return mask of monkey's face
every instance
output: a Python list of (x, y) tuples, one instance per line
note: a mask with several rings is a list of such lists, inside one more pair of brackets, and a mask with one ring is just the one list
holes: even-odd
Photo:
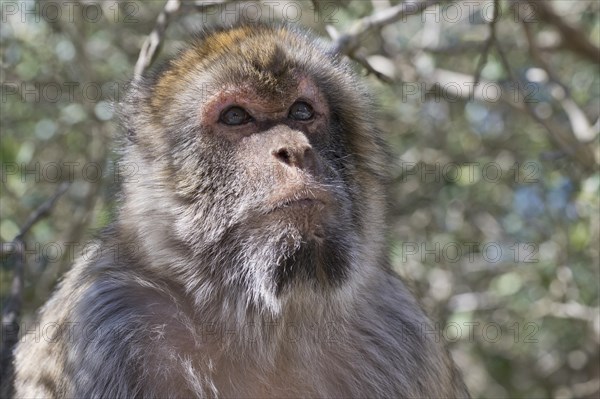
[(147, 93), (147, 105), (152, 109), (154, 133), (145, 135), (136, 132), (138, 146), (160, 155), (152, 157), (166, 166), (165, 184), (170, 186), (175, 202), (175, 234), (199, 256), (208, 255), (232, 262), (218, 273), (237, 273), (250, 285), (259, 281), (261, 288), (276, 294), (294, 283), (325, 287), (337, 286), (345, 281), (352, 269), (351, 251), (362, 238), (364, 217), (368, 217), (368, 187), (379, 189), (367, 162), (359, 159), (371, 154), (359, 154), (366, 146), (378, 151), (368, 120), (368, 108), (348, 68), (337, 59), (333, 60), (324, 47), (302, 34), (282, 28), (256, 27), (249, 26), (213, 33), (184, 51), (158, 74), (153, 89)]
[[(331, 139), (328, 127), (330, 117), (329, 108), (323, 95), (311, 79), (300, 73), (295, 76), (285, 72), (279, 76), (273, 76), (277, 89), (286, 88), (272, 93), (265, 93), (257, 83), (257, 76), (247, 77), (244, 84), (225, 84), (202, 104), (199, 117), (203, 135), (211, 141), (218, 141), (230, 149), (227, 153), (227, 161), (221, 157), (217, 162), (233, 166), (229, 190), (236, 187), (238, 197), (229, 210), (236, 213), (251, 227), (284, 225), (310, 239), (317, 239), (325, 234), (325, 225), (333, 222), (332, 217), (343, 209), (339, 206), (345, 203), (344, 190), (336, 190), (334, 183), (341, 183), (342, 179), (337, 170), (323, 155)], [(253, 74), (258, 74), (269, 69), (257, 67)]]

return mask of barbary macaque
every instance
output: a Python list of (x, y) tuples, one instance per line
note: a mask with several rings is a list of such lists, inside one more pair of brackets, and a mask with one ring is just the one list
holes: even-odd
[(347, 61), (325, 41), (293, 26), (241, 24), (204, 33), (161, 68), (133, 81), (126, 99), (119, 105), (127, 142), (122, 162), (136, 166), (137, 173), (125, 181), (117, 219), (99, 240), (99, 248), (122, 248), (77, 262), (40, 313), (40, 326), (54, 325), (51, 339), (23, 339), (16, 351), (16, 396), (26, 398), (226, 397), (431, 398), (469, 397), (462, 378), (430, 322), (389, 264), (386, 243), (386, 194), (389, 160), (376, 120), (372, 100)]

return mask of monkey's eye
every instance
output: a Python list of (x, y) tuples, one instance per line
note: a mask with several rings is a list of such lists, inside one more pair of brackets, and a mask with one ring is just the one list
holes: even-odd
[(298, 101), (291, 106), (289, 114), (289, 118), (302, 121), (310, 120), (313, 116), (314, 112), (311, 106), (307, 103)]
[(242, 108), (238, 106), (232, 106), (221, 113), (220, 118), (220, 122), (221, 122), (227, 125), (240, 125), (249, 122), (251, 119), (250, 115)]

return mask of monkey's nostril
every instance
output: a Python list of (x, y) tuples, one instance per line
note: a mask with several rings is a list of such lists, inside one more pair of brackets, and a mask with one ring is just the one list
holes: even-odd
[(288, 166), (295, 167), (302, 169), (306, 168), (310, 169), (314, 168), (315, 164), (314, 153), (312, 148), (288, 146), (283, 147), (272, 151), (272, 155), (279, 161)]
[(292, 162), (292, 157), (290, 151), (285, 148), (281, 148), (281, 149), (273, 151), (273, 155), (279, 160), (284, 163), (290, 165)]

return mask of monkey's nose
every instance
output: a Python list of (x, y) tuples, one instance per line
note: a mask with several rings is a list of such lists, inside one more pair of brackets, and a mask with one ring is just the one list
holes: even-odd
[(315, 169), (315, 155), (311, 146), (292, 146), (286, 145), (272, 150), (272, 155), (280, 162), (288, 166), (294, 167), (313, 172)]

